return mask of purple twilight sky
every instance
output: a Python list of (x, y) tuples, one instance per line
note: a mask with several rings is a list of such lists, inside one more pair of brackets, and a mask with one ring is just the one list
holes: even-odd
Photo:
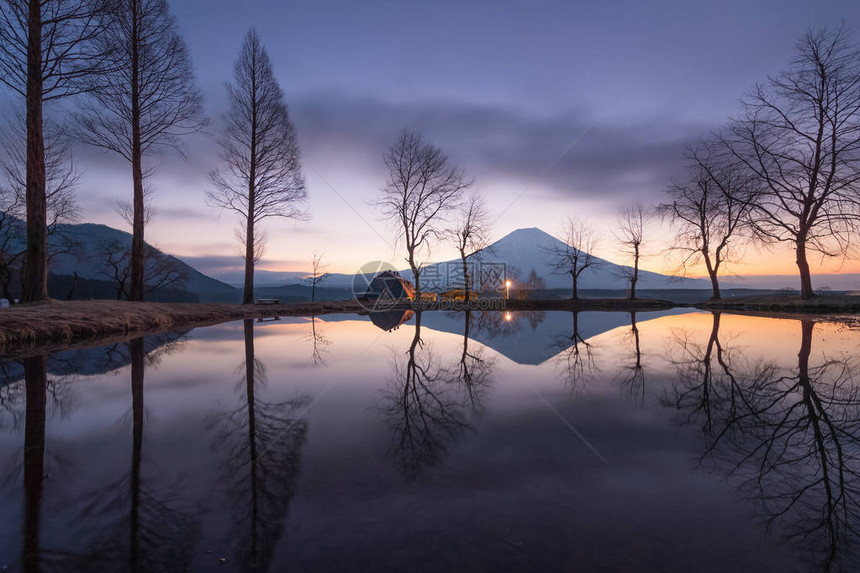
[[(216, 151), (213, 140), (225, 102), (223, 83), (228, 80), (241, 39), (250, 27), (257, 28), (271, 57), (297, 127), (309, 190), (309, 222), (269, 221), (269, 246), (261, 268), (276, 270), (307, 270), (313, 250), (324, 251), (333, 271), (352, 272), (367, 260), (403, 261), (386, 241), (393, 234), (369, 204), (385, 180), (381, 154), (403, 126), (418, 129), (474, 177), (497, 219), (493, 233), (496, 239), (517, 228), (536, 226), (556, 234), (567, 214), (587, 215), (607, 237), (600, 254), (613, 259), (610, 230), (617, 208), (637, 198), (647, 203), (658, 202), (667, 183), (681, 171), (683, 145), (705, 135), (736, 111), (742, 93), (786, 65), (797, 41), (809, 27), (844, 23), (860, 35), (860, 3), (852, 0), (804, 2), (695, 1), (517, 2), (385, 2), (174, 0), (171, 5), (188, 44), (212, 124), (209, 133), (187, 138), (188, 158), (162, 157), (154, 180), (156, 213), (147, 240), (215, 276), (241, 266), (230, 214), (219, 215), (204, 204), (204, 196)], [(131, 197), (130, 168), (118, 159), (90, 149), (77, 149), (77, 160), (84, 173), (78, 190), (85, 220), (126, 228), (114, 211), (116, 202)], [(754, 255), (747, 272), (794, 272), (791, 258), (770, 265)], [(431, 258), (446, 259), (454, 253), (441, 246)], [(659, 270), (665, 263), (657, 256), (647, 266)], [(10, 108), (14, 98), (7, 92), (2, 96)]]

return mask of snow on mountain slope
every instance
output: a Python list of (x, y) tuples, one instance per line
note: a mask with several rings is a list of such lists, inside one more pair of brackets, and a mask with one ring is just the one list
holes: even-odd
[[(555, 246), (564, 246), (563, 242), (538, 228), (522, 228), (514, 231), (492, 244), (489, 248), (474, 257), (482, 262), (504, 263), (515, 270), (517, 275), (524, 280), (530, 273), (532, 269), (545, 280), (547, 288), (568, 288), (572, 285), (569, 275), (557, 273), (552, 267), (552, 258), (549, 252)], [(628, 285), (620, 273), (624, 267), (599, 258), (595, 266), (584, 271), (580, 277), (579, 289), (625, 289)], [(708, 288), (709, 283), (701, 279), (689, 279), (664, 275), (640, 270), (637, 288), (646, 289)], [(444, 271), (444, 266), (457, 261), (435, 263), (438, 268), (429, 270), (433, 272)]]

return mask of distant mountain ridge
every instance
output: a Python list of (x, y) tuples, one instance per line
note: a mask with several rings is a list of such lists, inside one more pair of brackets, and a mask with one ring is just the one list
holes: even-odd
[[(76, 274), (79, 278), (96, 281), (107, 281), (102, 271), (106, 265), (104, 259), (98, 252), (102, 245), (114, 241), (125, 248), (131, 248), (132, 234), (102, 224), (88, 223), (80, 224), (59, 224), (54, 234), (49, 238), (49, 242), (54, 248), (55, 252), (49, 263), (49, 271), (51, 275), (65, 275), (70, 276)], [(176, 262), (188, 276), (184, 288), (201, 302), (235, 302), (241, 300), (241, 294), (239, 290), (223, 282), (203, 274), (177, 257), (151, 247)], [(60, 241), (71, 242), (74, 246), (70, 253), (60, 248)], [(25, 245), (19, 244), (14, 248), (23, 249)]]
[[(490, 262), (501, 262), (516, 270), (518, 274), (524, 281), (532, 269), (545, 280), (548, 289), (571, 289), (570, 275), (556, 273), (552, 267), (551, 255), (547, 252), (554, 246), (564, 245), (561, 241), (537, 227), (517, 229), (493, 243), (490, 247), (473, 258)], [(620, 273), (626, 267), (598, 258), (599, 264), (585, 271), (580, 277), (579, 288), (585, 290), (623, 290), (630, 287)], [(672, 276), (640, 269), (637, 289), (648, 290), (698, 289), (707, 290), (711, 288), (710, 281), (703, 278), (691, 278)], [(726, 289), (769, 289), (798, 288), (799, 280), (796, 275), (750, 275), (746, 276), (729, 276), (721, 278), (721, 285)], [(847, 274), (813, 274), (813, 282), (816, 289), (826, 288), (842, 291), (860, 291), (860, 274)], [(310, 273), (304, 272), (279, 273), (271, 271), (263, 271), (263, 281), (258, 279), (259, 285), (280, 286), (303, 283), (301, 279)], [(353, 282), (353, 274), (334, 273), (324, 285), (333, 288), (348, 288)], [(448, 265), (460, 266), (458, 258), (453, 260), (434, 263), (425, 268), (426, 275), (443, 276)], [(405, 269), (400, 273), (411, 281), (412, 275), (411, 270)], [(257, 277), (262, 277), (258, 270)]]
[[(548, 289), (562, 289), (572, 287), (569, 275), (556, 273), (552, 267), (552, 258), (549, 252), (553, 247), (565, 244), (539, 228), (522, 228), (509, 233), (469, 260), (491, 263), (503, 263), (524, 281), (533, 268), (539, 277), (543, 277)], [(599, 258), (597, 265), (584, 271), (579, 280), (579, 289), (594, 289), (623, 290), (629, 286), (620, 273), (624, 267)], [(640, 269), (637, 288), (648, 289), (703, 289), (711, 287), (709, 281), (664, 275)], [(445, 276), (449, 265), (459, 269), (460, 259), (453, 259), (428, 265), (422, 272), (422, 276)], [(333, 274), (324, 285), (332, 287), (344, 287), (352, 284), (353, 275)], [(405, 269), (399, 272), (410, 281), (414, 278), (411, 270)], [(299, 284), (300, 278), (280, 284)], [(462, 285), (451, 284), (442, 289), (455, 288)], [(299, 273), (305, 277), (308, 273)]]

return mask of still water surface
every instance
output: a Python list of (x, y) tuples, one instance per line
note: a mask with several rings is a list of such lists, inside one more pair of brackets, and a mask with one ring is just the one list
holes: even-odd
[(112, 345), (0, 363), (0, 571), (526, 571), (778, 571), (855, 570), (860, 507), (860, 380), (856, 379), (860, 330), (851, 324), (677, 312), (664, 313), (498, 313), (344, 316), (237, 322)]

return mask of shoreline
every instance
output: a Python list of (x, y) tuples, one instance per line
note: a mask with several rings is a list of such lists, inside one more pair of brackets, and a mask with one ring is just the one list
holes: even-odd
[(228, 303), (170, 303), (92, 300), (88, 301), (52, 301), (45, 303), (15, 305), (0, 310), (0, 357), (9, 358), (48, 353), (62, 349), (97, 346), (163, 332), (196, 328), (235, 320), (265, 318), (280, 316), (309, 316), (336, 313), (361, 312), (361, 307), (354, 301), (336, 301), (306, 302), (270, 305), (245, 305)]
[(853, 314), (860, 313), (860, 296), (852, 295), (820, 295), (805, 300), (795, 295), (785, 295), (781, 296), (769, 295), (757, 295), (755, 296), (705, 301), (694, 306), (703, 310), (737, 312), (737, 311), (786, 313), (802, 315), (807, 314)]
[[(369, 310), (356, 300), (299, 302), (265, 305), (245, 305), (230, 303), (171, 303), (90, 300), (86, 301), (53, 301), (45, 303), (25, 304), (0, 309), (0, 357), (9, 358), (48, 353), (64, 349), (99, 346), (157, 333), (208, 326), (234, 320), (295, 316), (314, 316), (337, 313), (367, 315)], [(652, 299), (533, 299), (505, 301), (504, 307), (485, 310), (504, 311), (603, 311), (630, 312), (668, 310), (675, 308), (685, 308), (780, 318), (819, 317), (860, 313), (860, 296), (834, 295), (803, 301), (797, 297), (769, 296), (704, 302), (696, 305)], [(394, 305), (384, 311), (422, 310), (451, 311), (463, 310), (462, 301), (428, 302), (417, 307), (410, 304)]]

